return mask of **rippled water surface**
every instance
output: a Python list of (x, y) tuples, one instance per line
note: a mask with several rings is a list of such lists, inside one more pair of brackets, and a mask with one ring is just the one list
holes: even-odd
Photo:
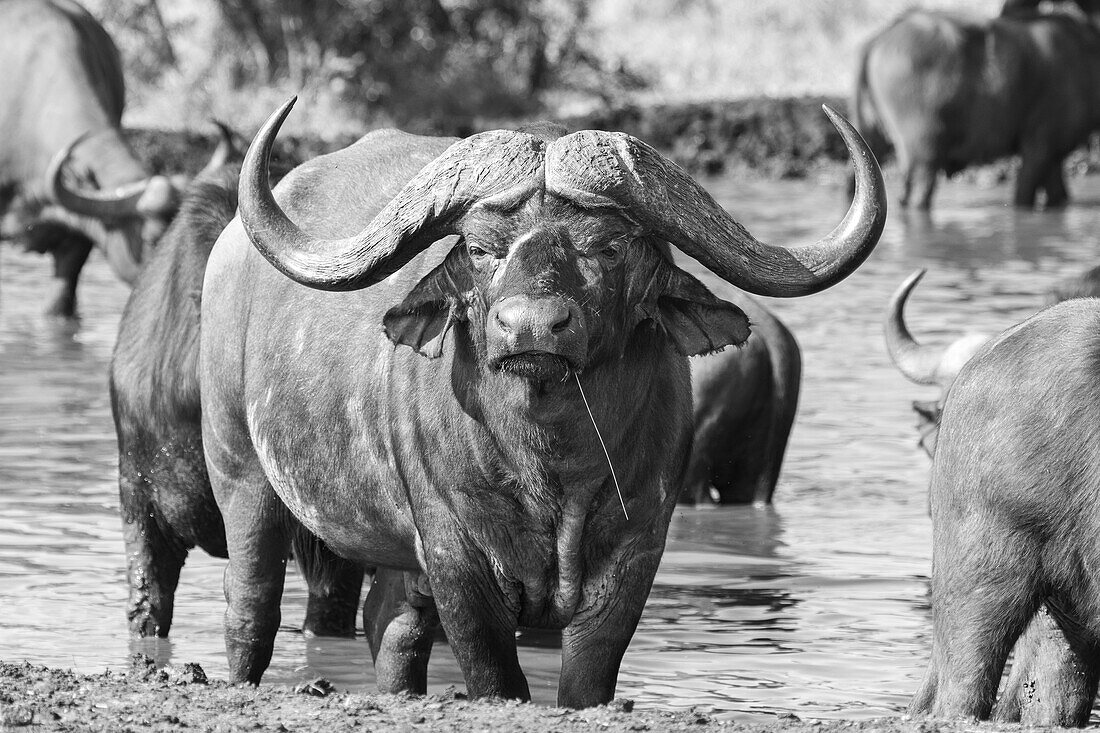
[[(809, 718), (869, 717), (898, 713), (913, 692), (927, 657), (930, 621), (925, 592), (930, 566), (930, 525), (924, 509), (928, 461), (918, 450), (909, 402), (936, 394), (908, 384), (893, 370), (883, 349), (880, 321), (889, 295), (903, 277), (919, 266), (931, 268), (908, 310), (917, 337), (939, 342), (965, 330), (996, 332), (1035, 311), (1052, 282), (1096, 264), (1096, 234), (1100, 216), (1100, 179), (1073, 180), (1076, 203), (1062, 213), (1019, 213), (1005, 206), (1009, 190), (952, 183), (941, 191), (932, 220), (892, 215), (878, 249), (857, 273), (839, 286), (810, 298), (770, 302), (800, 340), (805, 356), (801, 408), (773, 508), (677, 511), (660, 573), (620, 674), (618, 694), (653, 708), (711, 707), (726, 717), (745, 719), (787, 711)], [(42, 316), (49, 261), (5, 245), (0, 255), (0, 657), (95, 672), (126, 666), (128, 653), (141, 650), (163, 661), (198, 661), (213, 676), (226, 676), (221, 634), (223, 562), (194, 552), (182, 574), (171, 641), (129, 642), (124, 623), (124, 562), (116, 490), (116, 450), (106, 385), (108, 361), (126, 292), (97, 257), (87, 267), (80, 294), (83, 317), (76, 325), (53, 322)], [(806, 242), (834, 226), (847, 204), (838, 181), (742, 182), (728, 177), (707, 182), (714, 195), (761, 239), (785, 243)], [(307, 640), (293, 628), (305, 611), (304, 585), (292, 569), (284, 599), (284, 622), (266, 682), (289, 682), (324, 674), (343, 688), (374, 689), (365, 640)], [(521, 658), (538, 701), (553, 701), (559, 660), (554, 637), (523, 636)], [(440, 645), (431, 664), (433, 690), (462, 681), (451, 652)], [(725, 286), (695, 267), (718, 292)]]

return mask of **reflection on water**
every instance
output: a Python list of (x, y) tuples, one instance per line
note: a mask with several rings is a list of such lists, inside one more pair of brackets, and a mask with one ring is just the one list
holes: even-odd
[[(929, 624), (925, 587), (930, 564), (930, 526), (925, 514), (926, 458), (918, 451), (908, 402), (934, 394), (908, 384), (892, 370), (882, 345), (880, 320), (889, 295), (902, 278), (918, 266), (931, 268), (907, 310), (917, 338), (943, 341), (962, 331), (997, 332), (1035, 311), (1052, 282), (1096, 264), (1100, 180), (1075, 181), (1079, 203), (1057, 214), (1018, 212), (1006, 206), (1008, 186), (981, 189), (951, 182), (940, 192), (932, 217), (892, 215), (879, 248), (860, 271), (838, 287), (810, 298), (771, 303), (804, 346), (804, 381), (801, 408), (773, 509), (680, 510), (670, 530), (668, 548), (648, 606), (620, 673), (619, 694), (650, 708), (710, 707), (736, 719), (790, 711), (809, 718), (866, 717), (897, 713), (914, 690), (927, 655)], [(69, 667), (85, 672), (124, 667), (129, 651), (144, 651), (160, 661), (198, 661), (214, 676), (226, 676), (221, 637), (221, 562), (194, 552), (182, 574), (171, 640), (128, 641), (124, 624), (124, 563), (116, 500), (116, 456), (105, 379), (117, 322), (126, 294), (99, 258), (89, 263), (81, 292), (83, 318), (77, 325), (52, 322), (42, 316), (48, 260), (0, 247), (0, 650), (0, 658)], [(808, 242), (839, 221), (846, 204), (839, 181), (765, 182), (722, 179), (707, 182), (717, 198), (761, 239), (785, 243)], [(369, 653), (364, 640), (308, 639), (295, 630), (305, 607), (304, 583), (291, 570), (285, 602), (285, 620), (267, 682), (289, 682), (323, 674), (342, 687), (373, 687)], [(537, 701), (552, 702), (559, 659), (556, 636), (523, 631), (521, 657)], [(432, 666), (432, 689), (462, 682), (456, 662), (441, 643)], [(719, 294), (729, 287), (685, 259)]]

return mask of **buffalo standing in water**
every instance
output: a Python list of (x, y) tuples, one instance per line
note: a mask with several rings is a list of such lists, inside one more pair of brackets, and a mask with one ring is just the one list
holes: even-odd
[[(179, 212), (138, 277), (122, 317), (111, 364), (110, 387), (119, 451), (119, 484), (129, 586), (127, 616), (132, 635), (167, 637), (171, 626), (177, 582), (188, 551), (197, 546), (216, 557), (226, 557), (224, 526), (210, 487), (202, 451), (198, 373), (199, 312), (202, 284), (208, 256), (219, 234), (236, 213), (239, 166), (228, 162), (234, 154), (229, 131), (222, 127), (223, 138), (212, 160), (185, 190)], [(363, 570), (330, 554), (306, 532), (295, 535), (294, 551), (310, 589), (304, 631), (315, 634), (353, 636)]]
[(366, 604), (389, 615), (374, 620), (380, 680), (395, 680), (395, 688), (421, 690), (437, 611), (473, 696), (530, 697), (517, 657), (517, 626), (563, 629), (559, 703), (576, 708), (607, 702), (658, 565), (692, 435), (688, 356), (742, 343), (748, 335), (747, 318), (672, 263), (667, 242), (690, 254), (727, 281), (752, 293), (789, 296), (809, 294), (842, 280), (869, 254), (884, 224), (885, 204), (879, 168), (854, 129), (834, 115), (858, 167), (856, 199), (840, 227), (815, 245), (792, 250), (757, 242), (689, 177), (642, 142), (621, 133), (487, 132), (462, 140), (375, 131), (345, 150), (315, 159), (292, 171), (271, 196), (265, 162), (289, 102), (259, 132), (242, 167), (239, 216), (224, 231), (211, 254), (203, 289), (200, 370), (204, 451), (228, 536), (226, 643), (232, 679), (259, 682), (273, 652), (289, 538), (300, 523), (342, 557), (403, 572), (403, 581), (373, 584)]
[[(0, 8), (0, 162), (0, 236), (21, 240), (31, 249), (52, 255), (56, 288), (48, 311), (70, 317), (76, 310), (76, 285), (81, 270), (94, 245), (102, 247), (115, 273), (127, 283), (135, 279), (145, 248), (160, 237), (177, 208), (182, 179), (150, 175), (124, 142), (119, 127), (124, 104), (124, 84), (119, 53), (105, 30), (81, 7), (71, 0), (2, 0)], [(72, 189), (64, 182), (67, 175), (82, 180), (89, 190)]]
[[(852, 108), (855, 122), (880, 158), (892, 142), (905, 175), (901, 203), (924, 209), (929, 208), (939, 172), (950, 175), (968, 167), (1019, 153), (1021, 160), (1013, 195), (1016, 206), (1032, 207), (1040, 190), (1045, 192), (1046, 207), (1064, 206), (1068, 198), (1062, 168), (1063, 159), (1100, 125), (1100, 34), (1091, 19), (1059, 13), (1045, 15), (1013, 8), (1010, 16), (977, 21), (948, 13), (916, 10), (905, 13), (868, 42), (861, 57)], [(1086, 10), (1092, 10), (1092, 0), (1078, 2)]]
[(769, 503), (775, 490), (788, 440), (796, 413), (801, 379), (801, 353), (795, 338), (779, 319), (758, 302), (743, 294), (735, 293), (730, 298), (747, 315), (753, 332), (743, 346), (691, 360), (694, 413), (694, 440), (685, 475), (682, 501), (695, 504), (714, 503), (722, 504)]
[[(1026, 629), (1015, 643), (1012, 671), (994, 711), (994, 717), (1003, 722), (1021, 722), (1031, 725), (1085, 725), (1088, 720), (1096, 687), (1096, 670), (1079, 666), (1081, 650), (1067, 641), (1063, 627), (1066, 621), (1059, 610), (1048, 607), (1049, 599), (1035, 613)], [(942, 391), (937, 401), (913, 404), (920, 418), (921, 446), (934, 459), (942, 414), (957, 378), (971, 360), (983, 358), (978, 356), (993, 338), (982, 334), (967, 334), (943, 349), (922, 346), (913, 339), (904, 321), (903, 310), (910, 293), (924, 274), (923, 270), (914, 273), (901, 285), (892, 298), (885, 328), (888, 352), (902, 373), (916, 383), (939, 385)], [(1074, 298), (1094, 298), (1097, 294), (1096, 269), (1058, 285), (1047, 296), (1053, 302)], [(927, 682), (913, 704), (913, 712), (932, 711), (932, 696), (939, 696), (935, 682)], [(1021, 489), (1013, 484), (1015, 490), (1006, 489), (998, 498), (1004, 499)], [(991, 696), (982, 708), (987, 716), (993, 701)]]
[(944, 717), (988, 718), (1008, 652), (1030, 623), (1026, 637), (1031, 646), (1017, 664), (995, 716), (1035, 724), (1086, 725), (1099, 679), (1100, 595), (1096, 591), (1095, 569), (1100, 563), (1098, 487), (1100, 443), (1095, 432), (1100, 422), (1095, 395), (1100, 357), (1096, 335), (1100, 329), (1100, 299), (1075, 299), (1050, 307), (997, 337), (968, 362), (954, 382), (941, 419), (930, 488), (933, 526), (932, 606), (934, 630), (931, 662), (909, 712)]

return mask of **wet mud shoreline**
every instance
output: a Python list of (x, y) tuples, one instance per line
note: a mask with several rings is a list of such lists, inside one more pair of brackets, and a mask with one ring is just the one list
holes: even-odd
[[(845, 146), (821, 110), (823, 102), (844, 113), (848, 104), (842, 97), (811, 96), (783, 98), (759, 98), (680, 104), (630, 105), (557, 120), (570, 129), (597, 129), (623, 131), (640, 138), (671, 155), (681, 165), (693, 173), (716, 174), (730, 168), (756, 169), (766, 175), (784, 178), (804, 176), (815, 167), (825, 163), (846, 164)], [(129, 137), (139, 157), (158, 171), (197, 171), (216, 140), (212, 124), (209, 129), (188, 132), (141, 129), (129, 130)], [(280, 137), (273, 153), (273, 171), (287, 170), (305, 160), (344, 147), (354, 141), (354, 135), (330, 139), (292, 134)], [(466, 136), (485, 129), (513, 128), (531, 120), (456, 120), (448, 128), (406, 129), (414, 133)], [(245, 145), (254, 131), (239, 129)]]
[[(849, 102), (840, 96), (802, 96), (777, 98), (765, 97), (676, 104), (630, 105), (556, 120), (572, 130), (593, 129), (628, 132), (661, 150), (692, 174), (706, 176), (731, 171), (777, 179), (805, 178), (823, 169), (848, 169), (846, 147), (820, 108), (824, 103), (847, 115)], [(212, 124), (209, 129), (188, 132), (141, 129), (127, 131), (138, 158), (146, 160), (157, 173), (196, 172), (203, 166), (217, 139)], [(355, 135), (326, 139), (317, 136), (288, 134), (277, 139), (272, 158), (272, 175), (278, 177), (305, 160), (345, 147), (355, 141)], [(406, 129), (413, 133), (464, 136), (487, 129), (514, 128), (532, 120), (457, 120), (448, 128)], [(1017, 162), (1007, 159), (989, 165), (971, 168), (959, 175), (978, 181), (1000, 182), (1010, 175)], [(1100, 152), (1082, 147), (1070, 155), (1066, 163), (1069, 176), (1090, 173), (1100, 168)], [(237, 129), (242, 149), (251, 139), (252, 130)], [(887, 167), (893, 164), (892, 156), (882, 163)]]
[(505, 701), (473, 701), (453, 690), (423, 698), (349, 693), (333, 690), (322, 680), (293, 687), (276, 685), (234, 685), (208, 678), (196, 663), (157, 669), (148, 658), (136, 654), (129, 672), (86, 675), (22, 663), (0, 662), (0, 731), (206, 731), (224, 733), (255, 730), (320, 732), (338, 730), (464, 731), (564, 733), (598, 731), (659, 731), (707, 733), (713, 731), (788, 731), (792, 732), (875, 731), (906, 733), (1019, 730), (1017, 726), (908, 720), (900, 717), (858, 721), (804, 721), (791, 714), (778, 715), (773, 723), (749, 724), (718, 720), (704, 710), (673, 713), (635, 708), (630, 701), (618, 700), (607, 706), (578, 711)]
[[(629, 105), (585, 115), (557, 119), (569, 129), (597, 129), (627, 132), (670, 154), (679, 164), (694, 173), (717, 174), (729, 168), (755, 169), (766, 175), (783, 178), (800, 177), (824, 163), (844, 164), (848, 160), (844, 144), (820, 109), (823, 102), (844, 113), (848, 102), (841, 97), (810, 96), (783, 98), (758, 98), (681, 104)], [(216, 140), (212, 124), (209, 129), (190, 132), (135, 129), (128, 133), (139, 159), (148, 161), (156, 171), (198, 171)], [(310, 158), (347, 146), (356, 139), (353, 135), (329, 139), (291, 134), (278, 138), (272, 160), (273, 172), (285, 171)], [(449, 128), (407, 129), (415, 133), (466, 136), (485, 129), (513, 128), (531, 120), (456, 120)], [(246, 146), (253, 130), (236, 130)]]

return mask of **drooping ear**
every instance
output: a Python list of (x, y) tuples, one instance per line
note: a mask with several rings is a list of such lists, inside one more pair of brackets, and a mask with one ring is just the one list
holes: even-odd
[(657, 321), (669, 337), (679, 353), (688, 356), (708, 354), (728, 346), (744, 344), (750, 334), (749, 319), (739, 307), (715, 296), (698, 280), (661, 257), (657, 257), (646, 292), (647, 296), (640, 306), (640, 315)]
[(461, 307), (465, 294), (473, 287), (468, 271), (462, 260), (462, 245), (456, 245), (442, 262), (418, 282), (399, 305), (390, 309), (383, 318), (384, 333), (394, 344), (409, 346), (425, 357), (434, 358), (441, 356), (445, 336), (455, 322), (463, 317)]

